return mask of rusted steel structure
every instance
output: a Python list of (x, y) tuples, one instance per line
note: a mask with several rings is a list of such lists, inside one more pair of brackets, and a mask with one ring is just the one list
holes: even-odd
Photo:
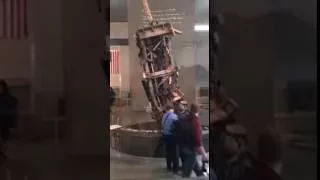
[(160, 121), (163, 113), (164, 107), (166, 104), (179, 102), (183, 100), (184, 95), (179, 88), (178, 83), (178, 69), (172, 58), (172, 50), (171, 45), (172, 37), (176, 35), (182, 34), (182, 32), (174, 28), (171, 23), (158, 24), (156, 20), (153, 19), (147, 0), (142, 0), (145, 15), (150, 25), (136, 31), (136, 42), (139, 49), (139, 55), (140, 64), (143, 70), (143, 75), (142, 84), (151, 107), (152, 118)]

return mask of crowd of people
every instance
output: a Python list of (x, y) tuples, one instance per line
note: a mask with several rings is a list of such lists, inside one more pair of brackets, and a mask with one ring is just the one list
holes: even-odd
[[(199, 106), (196, 104), (192, 104), (188, 107), (180, 102), (167, 105), (162, 120), (162, 131), (166, 152), (166, 156), (167, 170), (175, 174), (181, 173), (182, 177), (190, 177), (193, 171), (198, 177), (203, 176), (207, 170), (199, 165), (209, 163), (209, 168), (210, 180), (281, 180), (281, 164), (283, 148), (283, 144), (281, 136), (273, 130), (268, 129), (260, 134), (257, 144), (257, 152), (252, 154), (248, 147), (249, 145), (247, 129), (236, 121), (235, 113), (238, 108), (237, 103), (222, 93), (218, 93), (211, 96), (210, 107), (210, 144), (209, 150), (210, 159), (204, 148), (202, 141), (202, 130), (199, 118)], [(202, 157), (203, 163), (197, 162), (197, 155)], [(220, 92), (224, 92), (221, 88)]]
[[(191, 104), (190, 108), (187, 108), (183, 103), (179, 102), (174, 105), (168, 104), (166, 107), (166, 111), (163, 116), (162, 121), (162, 127), (163, 139), (165, 144), (166, 150), (166, 156), (167, 170), (175, 174), (179, 174), (181, 172), (182, 177), (190, 177), (193, 171), (199, 177), (205, 175), (206, 171), (205, 166), (209, 159), (207, 154), (202, 143), (202, 129), (201, 124), (199, 118), (199, 107), (195, 104)], [(197, 156), (201, 154), (202, 160), (202, 164), (198, 163)], [(181, 167), (179, 162), (181, 161)]]
[[(186, 178), (190, 177), (193, 171), (199, 177), (203, 176), (207, 173), (210, 173), (210, 180), (281, 180), (280, 171), (281, 173), (282, 143), (280, 136), (272, 130), (267, 130), (261, 134), (257, 145), (258, 149), (256, 156), (253, 156), (248, 149), (248, 138), (247, 129), (236, 121), (234, 114), (237, 108), (237, 104), (233, 101), (220, 94), (214, 94), (210, 103), (210, 140), (209, 155), (207, 154), (203, 145), (202, 134), (202, 128), (199, 116), (199, 106), (195, 103), (188, 106), (182, 102), (167, 105), (162, 118), (162, 133), (166, 151), (166, 167), (168, 171)], [(17, 112), (17, 100), (10, 92), (7, 83), (0, 79), (0, 164), (6, 157), (6, 143), (9, 138), (11, 130), (16, 126)], [(204, 167), (209, 163), (210, 172)], [(199, 163), (197, 157), (202, 157), (202, 163)]]

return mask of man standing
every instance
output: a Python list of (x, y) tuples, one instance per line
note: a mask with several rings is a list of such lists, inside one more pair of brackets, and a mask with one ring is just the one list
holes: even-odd
[(174, 113), (173, 106), (170, 104), (166, 106), (166, 111), (163, 116), (162, 119), (162, 129), (163, 139), (165, 144), (166, 150), (166, 156), (167, 170), (170, 172), (177, 173), (178, 169), (178, 162), (177, 145), (175, 137), (173, 134), (173, 128), (174, 122), (178, 119), (176, 114)]
[(180, 132), (181, 130), (181, 126), (183, 122), (190, 114), (190, 113), (182, 102), (180, 102), (176, 104), (175, 108), (175, 112), (177, 115), (178, 119), (174, 124), (174, 134), (176, 138), (176, 140), (178, 147), (179, 151), (179, 156), (183, 165), (184, 162), (184, 159), (182, 150), (183, 144), (179, 144), (184, 141), (182, 140), (184, 135), (184, 134)]
[(179, 146), (181, 150), (180, 153), (181, 158), (182, 156), (182, 169), (183, 177), (190, 177), (192, 170), (196, 173), (197, 176), (202, 176), (203, 174), (202, 170), (197, 162), (196, 157), (197, 153), (200, 153), (201, 150), (203, 150), (202, 145), (202, 139), (201, 137), (202, 135), (200, 123), (198, 117), (198, 106), (194, 104), (192, 104), (190, 108), (190, 112), (188, 114), (184, 119), (179, 121), (180, 122), (176, 124), (176, 130), (179, 143)]

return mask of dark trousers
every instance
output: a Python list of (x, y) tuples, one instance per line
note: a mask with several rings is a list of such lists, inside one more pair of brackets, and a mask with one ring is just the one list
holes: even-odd
[(183, 148), (180, 146), (178, 147), (179, 151), (179, 156), (183, 166), (184, 163), (184, 159), (183, 152)]
[(177, 172), (178, 170), (179, 162), (179, 158), (177, 150), (177, 145), (174, 137), (170, 135), (164, 135), (163, 138), (165, 143), (166, 153), (166, 157), (167, 169), (168, 171)]
[(182, 148), (181, 153), (180, 155), (183, 160), (183, 161), (182, 169), (183, 177), (190, 177), (192, 170), (194, 171), (197, 176), (202, 176), (203, 174), (202, 170), (198, 163), (196, 158), (196, 154), (195, 150), (194, 150), (190, 148)]
[(9, 138), (10, 122), (8, 120), (4, 119), (0, 119), (0, 135), (3, 141), (7, 141)]

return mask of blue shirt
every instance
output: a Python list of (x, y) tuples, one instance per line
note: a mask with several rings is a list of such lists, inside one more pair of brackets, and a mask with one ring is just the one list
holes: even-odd
[(163, 135), (172, 135), (172, 128), (174, 121), (176, 121), (178, 119), (177, 115), (173, 112), (171, 111), (169, 111), (165, 113), (162, 118), (162, 127)]

